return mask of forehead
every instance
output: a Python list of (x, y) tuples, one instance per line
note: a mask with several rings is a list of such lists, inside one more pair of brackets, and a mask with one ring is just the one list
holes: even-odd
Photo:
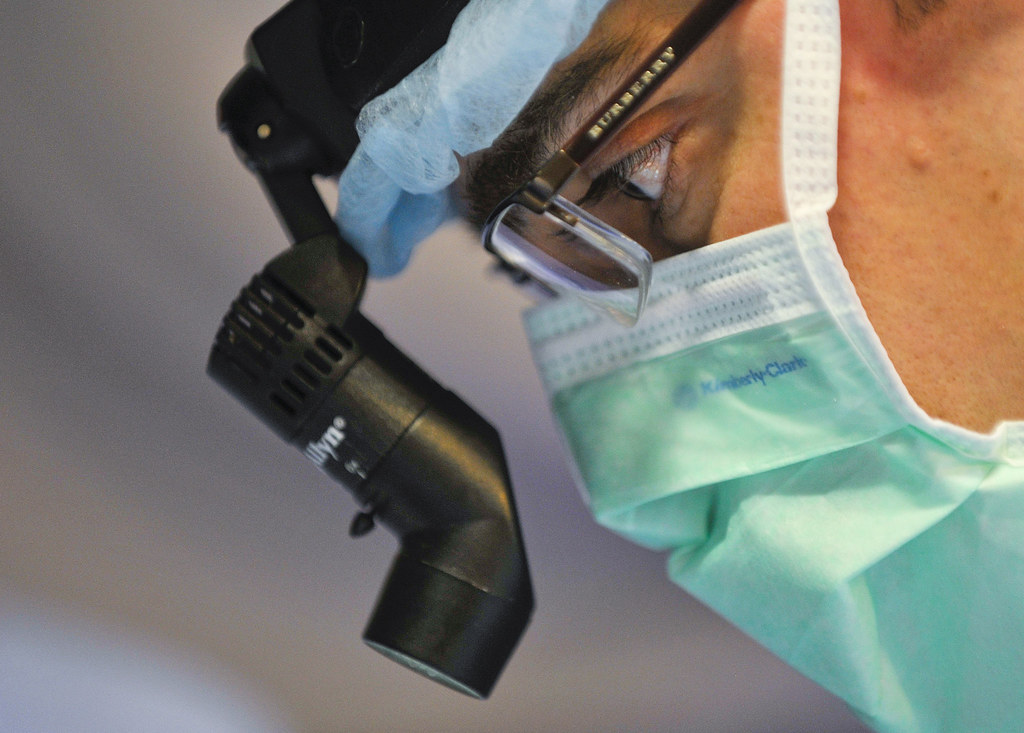
[(603, 43), (623, 41), (628, 39), (645, 50), (650, 45), (656, 45), (697, 4), (697, 0), (611, 0), (602, 11), (592, 28), (591, 32), (577, 52), (585, 52), (590, 46)]

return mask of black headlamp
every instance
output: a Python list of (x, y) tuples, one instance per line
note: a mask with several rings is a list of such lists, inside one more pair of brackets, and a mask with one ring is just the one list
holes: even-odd
[(401, 546), (364, 636), (367, 644), (408, 666), (469, 695), (487, 697), (524, 630), (534, 607), (532, 591), (504, 454), (496, 430), (454, 394), (442, 388), (385, 338), (358, 310), (366, 279), (366, 263), (340, 235), (314, 184), (314, 177), (340, 174), (358, 144), (354, 121), (363, 104), (397, 83), (444, 43), (453, 20), (469, 0), (294, 0), (253, 32), (247, 51), (248, 63), (219, 99), (219, 119), (246, 165), (257, 175), (292, 241), (292, 247), (274, 259), (243, 289), (223, 321), (209, 358), (208, 373), (281, 437), (354, 494), (362, 509), (351, 530), (357, 536), (378, 522), (398, 535)]

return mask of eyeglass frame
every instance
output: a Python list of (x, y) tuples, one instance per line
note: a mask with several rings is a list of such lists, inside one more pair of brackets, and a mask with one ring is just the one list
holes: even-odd
[(481, 236), (486, 249), (495, 252), (490, 238), (497, 223), (511, 206), (522, 205), (537, 214), (544, 214), (561, 191), (612, 135), (641, 105), (700, 45), (742, 0), (702, 0), (669, 35), (656, 51), (649, 55), (638, 68), (638, 72), (621, 85), (609, 98), (569, 139), (558, 151), (547, 160), (530, 180), (504, 199), (494, 208), (485, 221)]

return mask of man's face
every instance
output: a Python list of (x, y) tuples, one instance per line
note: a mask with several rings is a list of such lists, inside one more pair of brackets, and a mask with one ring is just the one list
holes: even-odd
[[(988, 15), (969, 3), (927, 4), (883, 2), (843, 2), (843, 58), (838, 126), (837, 199), (828, 217), (839, 253), (876, 332), (909, 392), (928, 414), (977, 430), (988, 430), (1000, 420), (1021, 415), (1024, 390), (1007, 388), (1021, 383), (1020, 336), (1006, 324), (1019, 323), (1020, 244), (1021, 113), (1009, 100), (1020, 100), (1020, 3), (994, 3)], [(786, 219), (780, 164), (780, 101), (784, 0), (743, 0), (723, 23), (636, 113), (563, 193), (577, 201), (610, 170), (620, 169), (614, 179), (637, 184), (627, 191), (604, 188), (586, 207), (646, 247), (657, 259), (763, 228)], [(636, 78), (638, 67), (694, 5), (696, 0), (612, 0), (583, 45), (551, 72), (538, 95), (495, 146), (471, 163), (464, 183), (472, 214), (480, 221), (503, 198), (525, 182), (626, 79)], [(967, 380), (949, 364), (972, 362), (983, 353), (987, 377)], [(563, 84), (577, 66), (590, 84)], [(912, 6), (922, 14), (908, 27), (903, 11)], [(610, 62), (578, 66), (589, 54)], [(564, 85), (568, 93), (543, 95)], [(496, 183), (481, 196), (486, 178)]]
[[(785, 218), (781, 186), (779, 132), (782, 37), (782, 0), (745, 0), (699, 48), (625, 124), (562, 192), (643, 245), (658, 259), (778, 223)], [(538, 142), (545, 154), (553, 153), (622, 82), (635, 75), (640, 64), (697, 3), (692, 0), (612, 0), (584, 43), (548, 75), (540, 94), (556, 89), (588, 58), (600, 58), (599, 64), (586, 63), (589, 84), (569, 103), (549, 107), (551, 131)]]

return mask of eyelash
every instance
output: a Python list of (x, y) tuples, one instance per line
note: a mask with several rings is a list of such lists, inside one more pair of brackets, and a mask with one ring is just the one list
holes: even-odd
[(595, 178), (580, 203), (590, 203), (600, 201), (613, 192), (618, 191), (631, 198), (641, 200), (652, 200), (648, 196), (634, 187), (630, 181), (641, 169), (655, 160), (669, 143), (667, 138), (661, 137), (631, 152)]

